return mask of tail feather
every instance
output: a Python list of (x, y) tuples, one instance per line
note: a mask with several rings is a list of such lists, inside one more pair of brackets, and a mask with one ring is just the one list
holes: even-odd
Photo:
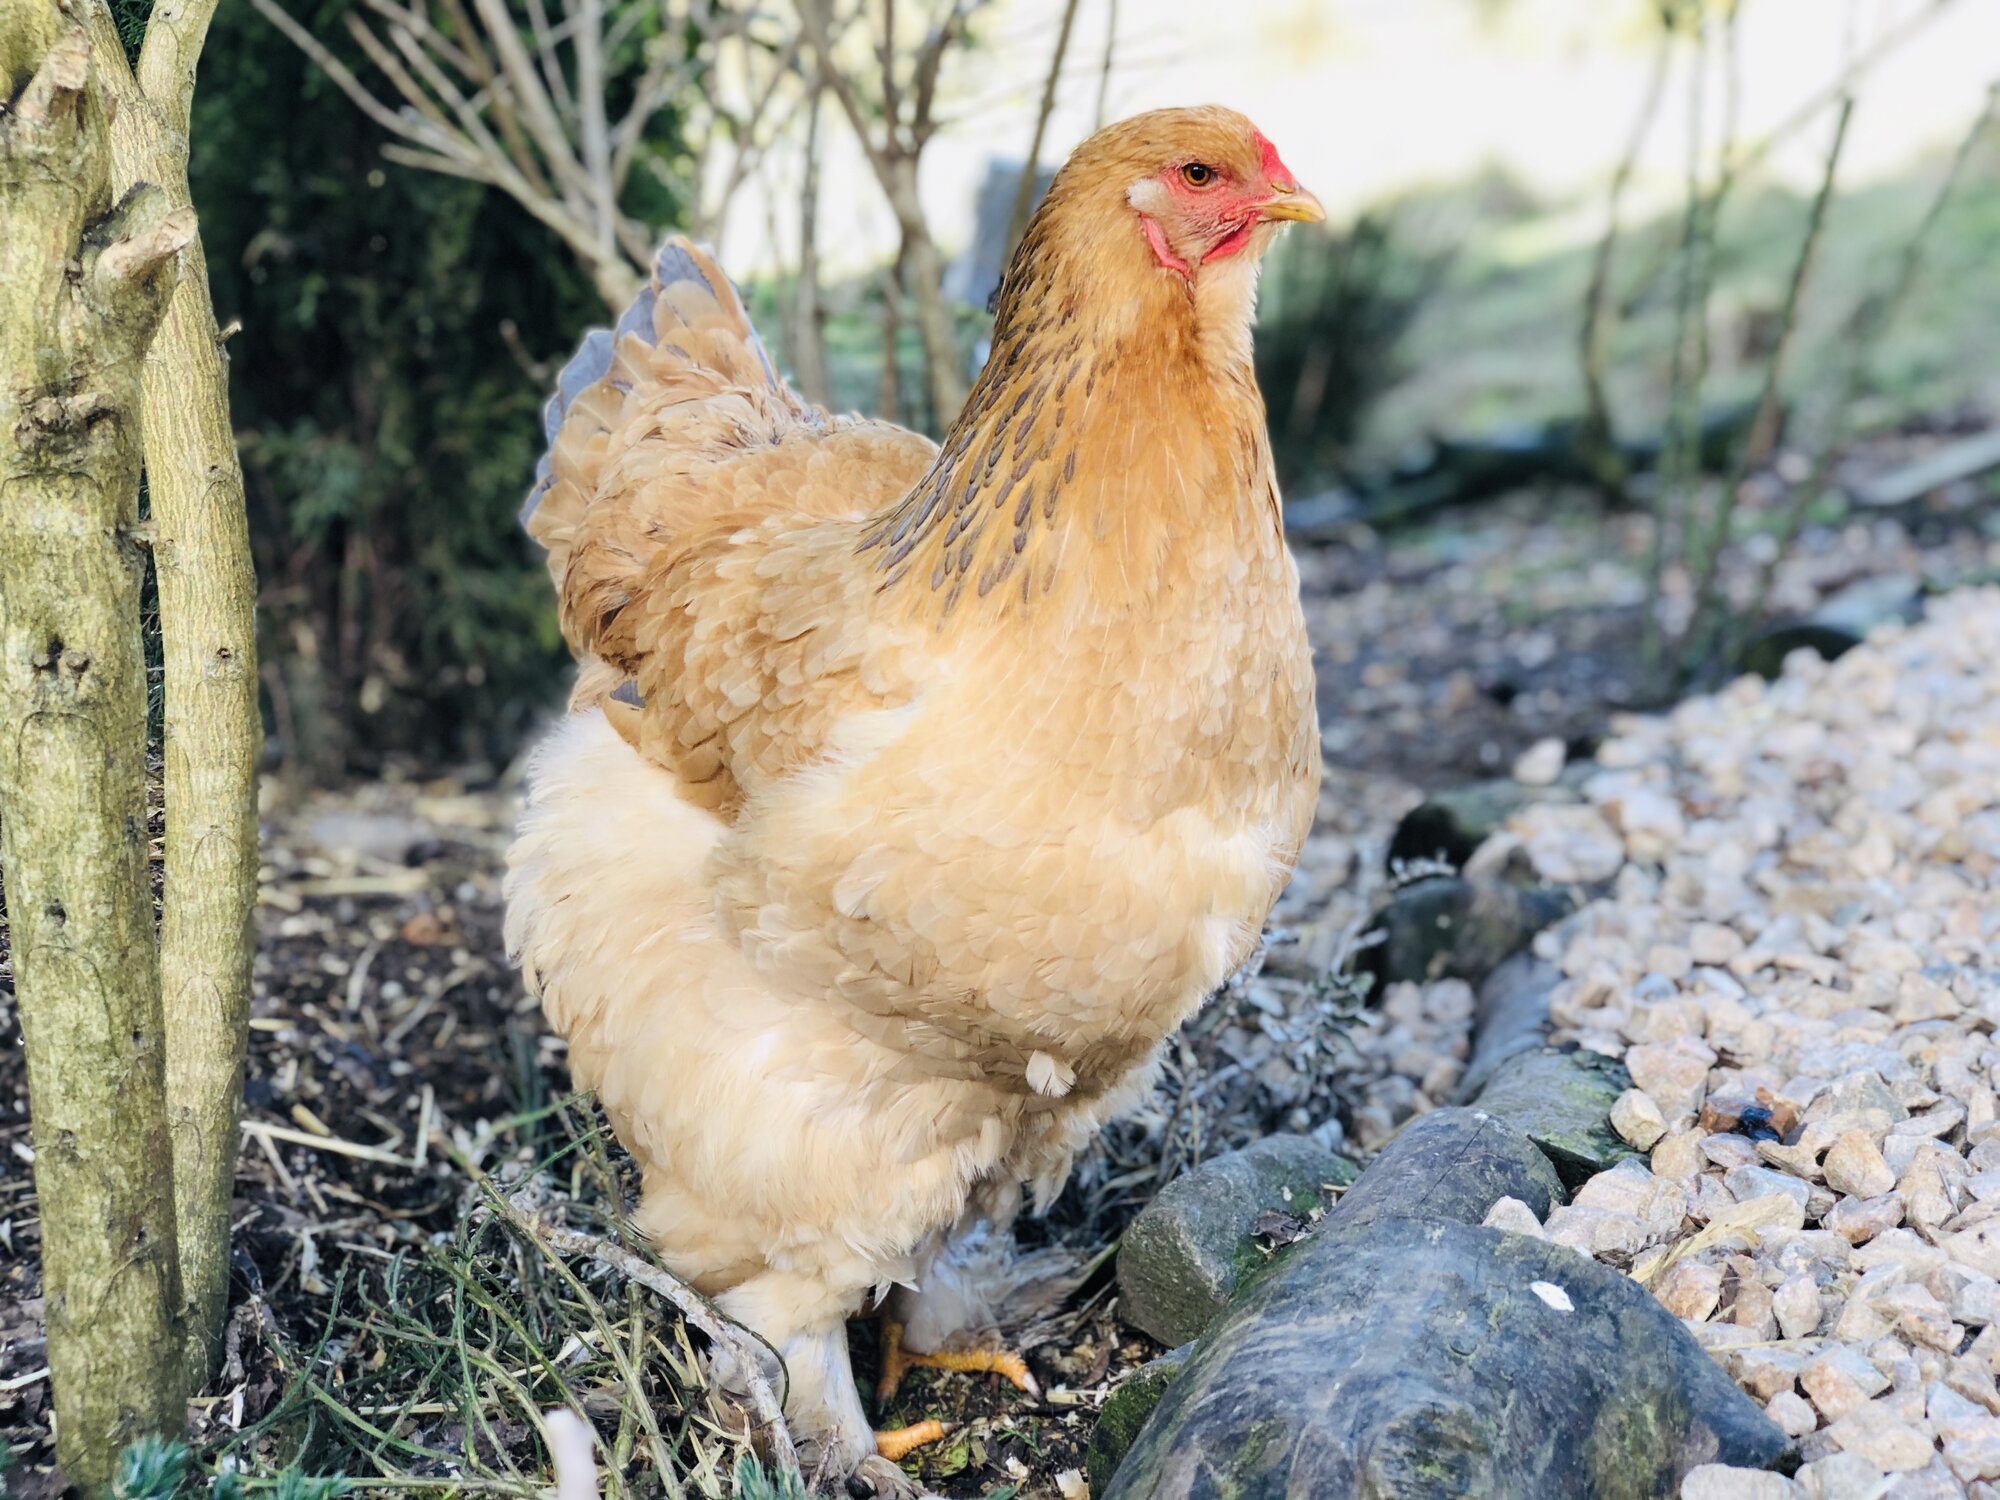
[[(571, 450), (587, 458), (619, 409), (621, 398), (641, 379), (711, 391), (733, 385), (782, 389), (782, 382), (735, 289), (710, 256), (679, 235), (662, 245), (651, 276), (611, 330), (591, 330), (558, 376), (557, 388), (544, 409), (545, 451), (537, 463), (535, 480), (520, 514), (521, 524), (553, 553), (558, 550), (558, 534), (574, 523), (575, 517), (542, 518), (542, 504), (557, 487)], [(607, 399), (591, 402), (584, 398), (595, 391)]]
[(833, 418), (786, 388), (734, 288), (706, 252), (678, 237), (661, 248), (652, 276), (612, 329), (592, 332), (562, 371), (544, 417), (549, 443), (522, 511), (523, 527), (546, 551), (565, 639), (586, 666), (578, 691), (609, 692), (647, 649), (635, 634), (647, 613), (630, 609), (658, 569), (668, 569), (705, 535), (732, 536), (744, 517), (779, 515), (857, 520), (908, 490), (929, 467), (937, 449), (927, 439), (884, 424)]

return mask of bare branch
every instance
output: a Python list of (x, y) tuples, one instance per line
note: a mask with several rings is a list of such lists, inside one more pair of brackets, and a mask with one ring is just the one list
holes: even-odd
[(431, 25), (423, 11), (397, 4), (394, 0), (361, 0), (367, 7), (395, 26), (407, 31), (422, 44), (437, 54), (440, 60), (483, 86), (491, 81), (490, 67), (483, 72), (473, 56), (457, 46), (441, 32)]
[(1107, 0), (1107, 26), (1094, 113), (1094, 129), (1100, 129), (1105, 125), (1109, 90), (1115, 57), (1118, 32), (1118, 0)]
[(599, 242), (609, 249), (614, 243), (615, 196), (605, 92), (602, 0), (578, 0), (574, 49), (577, 62), (577, 95), (581, 125), (583, 166), (593, 190), (592, 217)]
[[(450, 133), (455, 127), (424, 89), (409, 75), (392, 51), (383, 45), (359, 15), (349, 12), (343, 18), (348, 33), (389, 80), (403, 98), (436, 126), (441, 133)], [(405, 34), (398, 29), (392, 33), (400, 38)]]
[(1674, 31), (1663, 25), (1653, 65), (1628, 142), (1609, 186), (1606, 228), (1595, 255), (1579, 341), (1580, 367), (1586, 406), (1577, 442), (1580, 456), (1614, 500), (1623, 494), (1627, 477), (1625, 461), (1616, 444), (1616, 431), (1602, 374), (1612, 266), (1620, 229), (1621, 205), (1661, 102), (1673, 52)]
[(1755, 419), (1738, 458), (1726, 478), (1704, 541), (1688, 550), (1694, 569), (1694, 611), (1681, 642), (1677, 684), (1683, 684), (1712, 644), (1718, 621), (1721, 555), (1729, 539), (1737, 500), (1750, 468), (1774, 440), (1780, 412), (1785, 363), (1796, 327), (1798, 311), (1835, 191), (1838, 170), (1854, 108), (1852, 97), (1842, 101), (1822, 176), (1781, 309), (1776, 338), (1767, 365)]
[(567, 120), (574, 120), (577, 112), (574, 100), (570, 93), (567, 78), (558, 61), (555, 50), (561, 34), (561, 28), (551, 27), (542, 0), (527, 0), (527, 6), (544, 80), (556, 107)]
[(916, 67), (916, 97), (910, 125), (911, 137), (918, 151), (935, 130), (934, 105), (944, 56), (951, 45), (960, 39), (971, 12), (986, 0), (952, 0), (950, 10), (929, 36), (918, 56)]
[(341, 61), (300, 25), (274, 0), (251, 0), (252, 5), (316, 64), (366, 116), (386, 130), (445, 154), (450, 154), (425, 132), (413, 129), (404, 115), (382, 103), (360, 83)]
[(1039, 173), (1039, 161), (1046, 128), (1054, 106), (1062, 68), (1080, 0), (1067, 0), (1043, 89), (1029, 149), (1010, 215), (1004, 243), (1005, 252), (1009, 257), (1025, 231), (1034, 200)]
[(555, 106), (522, 42), (502, 0), (474, 0), (474, 6), (499, 60), (501, 72), (521, 104), (524, 125), (540, 150), (555, 182), (562, 184), (565, 198), (573, 192), (586, 199), (590, 188), (587, 176), (574, 154)]

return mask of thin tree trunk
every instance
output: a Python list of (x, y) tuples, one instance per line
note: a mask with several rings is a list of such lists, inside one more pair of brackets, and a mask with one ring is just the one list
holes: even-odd
[(156, 939), (146, 871), (145, 674), (139, 619), (141, 557), (137, 546), (141, 361), (174, 286), (176, 253), (194, 236), (193, 216), (155, 189), (138, 189), (113, 207), (107, 102), (91, 81), (103, 68), (70, 12), (46, 0), (0, 1), (0, 224), (0, 703), (0, 833), (29, 1080), (50, 1366), (61, 1462), (71, 1481), (93, 1489), (108, 1480), (120, 1448), (147, 1431), (179, 1436), (185, 1421), (182, 1332)]
[[(230, 1216), (249, 1011), (258, 846), (256, 777), (262, 738), (255, 643), (255, 579), (242, 476), (230, 418), (227, 366), (218, 335), (201, 244), (197, 238), (183, 254), (181, 279), (147, 356), (142, 386), (146, 460), (165, 667), (165, 879), (160, 961), (179, 1245), (191, 1388), (204, 1384), (219, 1353), (227, 1290)], [(111, 135), (115, 188), (155, 182), (175, 208), (188, 207), (188, 132), (196, 65), (217, 0), (189, 0), (153, 8), (135, 76), (124, 67), (104, 0), (92, 0), (92, 30), (101, 69), (120, 100)]]
[(1107, 28), (1094, 113), (1094, 129), (1101, 129), (1106, 122), (1109, 88), (1115, 60), (1118, 26), (1118, 0), (1109, 0), (1107, 8)]
[(882, 321), (883, 355), (877, 398), (878, 415), (890, 422), (902, 423), (901, 378), (899, 350), (902, 315), (902, 294), (901, 279), (904, 267), (900, 257), (885, 273), (883, 285), (884, 304)]
[(901, 158), (894, 176), (890, 202), (897, 216), (902, 238), (901, 263), (904, 287), (913, 302), (918, 331), (924, 349), (934, 422), (941, 431), (949, 426), (962, 405), (968, 388), (955, 329), (942, 289), (944, 260), (929, 232), (917, 192), (915, 158)]
[(1080, 0), (1067, 0), (1040, 101), (1030, 146), (1011, 210), (1004, 246), (1003, 264), (1010, 259), (1026, 230), (1034, 204), (1039, 172), (1039, 162), (1047, 125), (1055, 104), (1062, 69)]
[(818, 199), (822, 151), (821, 122), (824, 89), (816, 85), (808, 109), (808, 128), (800, 206), (800, 261), (794, 332), (794, 362), (801, 391), (807, 400), (821, 406), (830, 406), (832, 400), (825, 348), (818, 250)]
[(948, 428), (962, 406), (968, 389), (962, 356), (949, 307), (942, 291), (943, 259), (926, 226), (919, 224), (909, 238), (906, 265), (907, 284), (925, 353), (934, 423), (940, 432)]

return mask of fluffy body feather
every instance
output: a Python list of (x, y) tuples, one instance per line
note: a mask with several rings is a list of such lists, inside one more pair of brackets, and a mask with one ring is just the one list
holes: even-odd
[(1100, 132), (1060, 173), (1002, 288), (991, 359), (943, 446), (880, 422), (827, 416), (782, 385), (720, 270), (679, 242), (615, 338), (585, 344), (551, 407), (552, 449), (526, 521), (548, 552), (566, 635), (584, 665), (569, 717), (538, 751), (508, 884), (510, 948), (645, 1176), (638, 1221), (666, 1260), (787, 1356), (793, 1424), (849, 1470), (872, 1448), (846, 1359), (844, 1320), (890, 1283), (915, 1285), (911, 1347), (923, 1348), (993, 1315), (947, 1253), (953, 1234), (1010, 1222), (1023, 1191), (1052, 1195), (1082, 1142), (1148, 1083), (1161, 1043), (1248, 955), (1310, 826), (1320, 772), (1310, 659), (1249, 357), (1256, 262), (1275, 225), (1189, 193), (1200, 213), (1174, 213), (1185, 161), (1215, 162), (1244, 193), (1269, 191), (1283, 164), (1238, 115), (1167, 111)]

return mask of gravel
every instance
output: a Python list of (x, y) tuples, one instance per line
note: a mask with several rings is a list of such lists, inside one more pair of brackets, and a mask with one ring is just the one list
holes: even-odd
[(1773, 684), (1748, 678), (1661, 717), (1620, 719), (1577, 806), (1527, 805), (1495, 836), (1550, 880), (1605, 880), (1609, 892), (1536, 940), (1537, 952), (1566, 976), (1552, 998), (1555, 1038), (1624, 1061), (1634, 1085), (1611, 1112), (1619, 1136), (1645, 1153), (1594, 1177), (1541, 1227), (1548, 1239), (1626, 1271), (1659, 1298), (1798, 1444), (1805, 1464), (1793, 1480), (1697, 1470), (1684, 1495), (2000, 1497), (2000, 1043), (2000, 590), (1983, 589), (1936, 600), (1926, 624), (1888, 629), (1832, 665), (1800, 652)]

